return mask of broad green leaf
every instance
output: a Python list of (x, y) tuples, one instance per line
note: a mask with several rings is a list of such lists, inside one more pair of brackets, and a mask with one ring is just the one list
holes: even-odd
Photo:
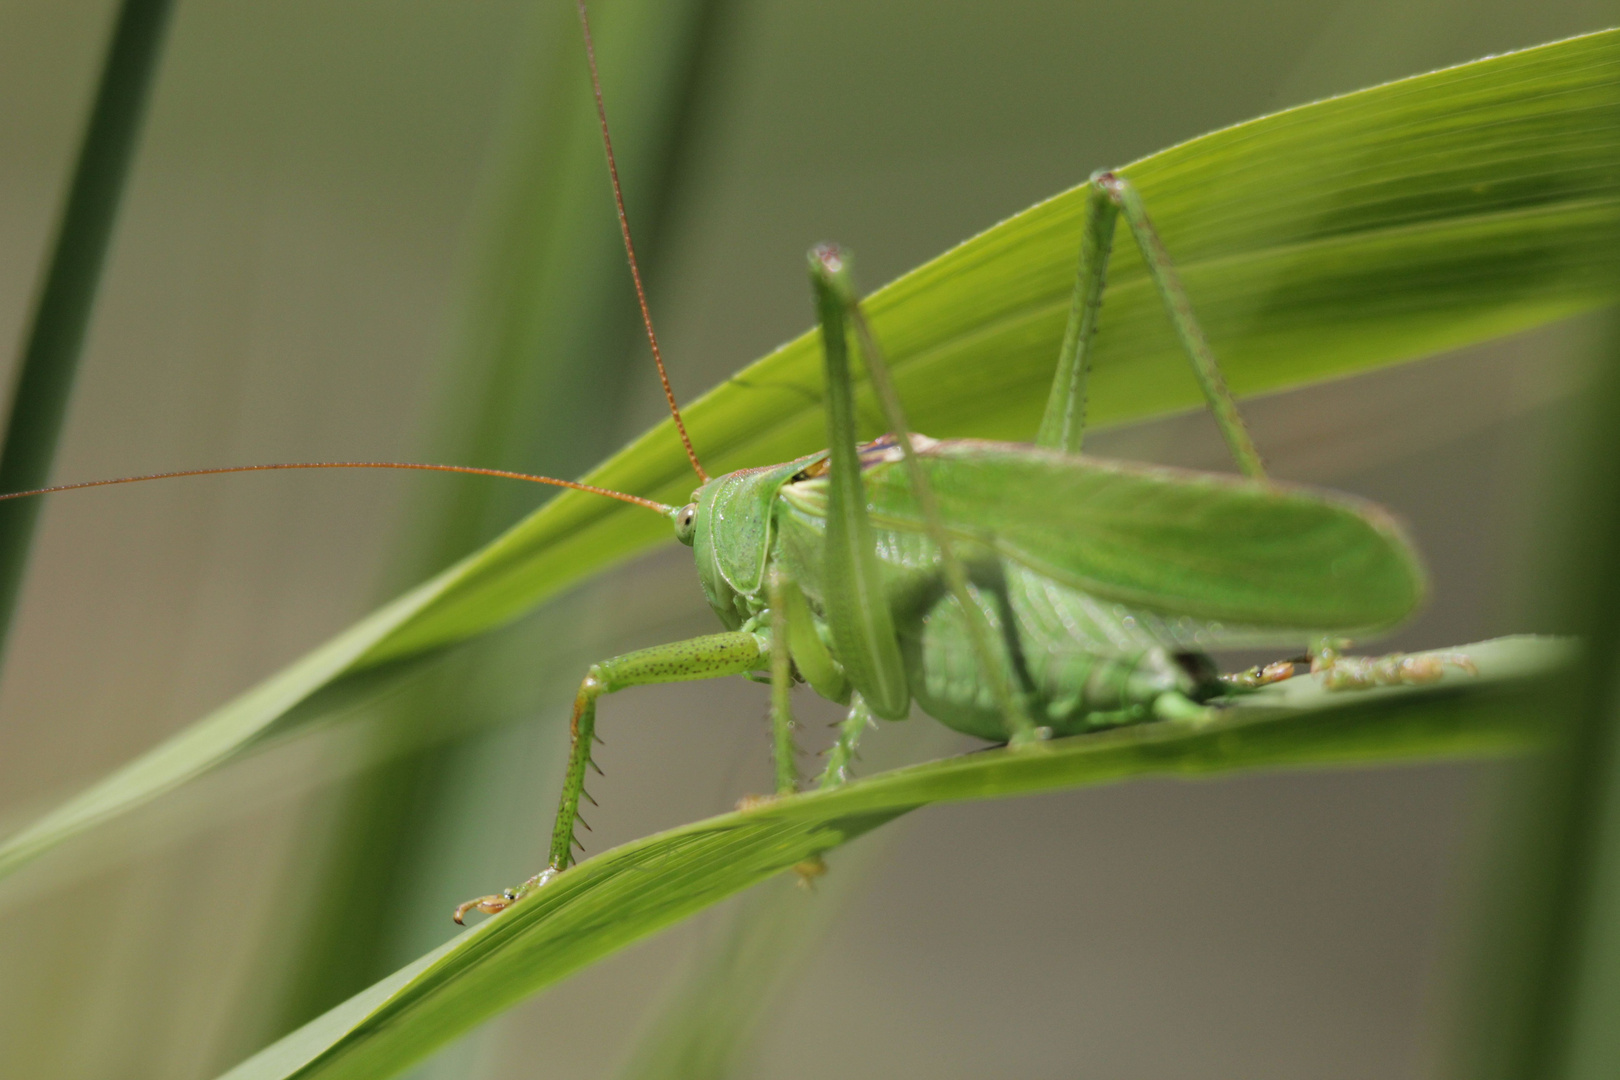
[[(1249, 394), (1333, 378), (1535, 325), (1611, 301), (1616, 293), (1615, 225), (1620, 222), (1620, 129), (1609, 120), (1620, 101), (1620, 31), (1607, 31), (1469, 64), (1293, 109), (1192, 140), (1126, 167), (1156, 218), (1236, 391)], [(468, 638), (502, 624), (569, 586), (670, 536), (667, 523), (644, 511), (586, 495), (564, 494), (499, 538), (0, 845), (0, 872), (115, 813), (169, 789), (249, 746), (297, 703), (345, 673)], [(871, 295), (868, 308), (916, 427), (935, 436), (1027, 437), (1034, 429), (1054, 365), (1077, 250), (1081, 193), (1076, 188), (1010, 219)], [(710, 472), (775, 462), (819, 447), (821, 434), (819, 359), (807, 333), (696, 401), (686, 416)], [(1098, 423), (1118, 423), (1191, 407), (1197, 394), (1134, 256), (1124, 244), (1110, 275), (1094, 372), (1091, 415)], [(669, 501), (684, 501), (694, 483), (667, 422), (630, 445), (590, 475), (596, 483)]]
[(1550, 723), (1539, 702), (1575, 652), (1564, 640), (1520, 637), (1463, 647), (1480, 668), (1477, 677), (1454, 672), (1437, 685), (1332, 694), (1307, 677), (1269, 687), (1204, 729), (1158, 724), (1060, 740), (1030, 751), (996, 750), (898, 769), (832, 790), (788, 797), (759, 809), (723, 815), (630, 843), (581, 863), (524, 901), (456, 938), (285, 1037), (226, 1074), (223, 1080), (308, 1080), (389, 1076), (512, 1004), (588, 963), (791, 866), (926, 804), (1047, 792), (1150, 775), (1199, 776), (1262, 768), (1344, 765), (1401, 758), (1498, 754), (1537, 746)]

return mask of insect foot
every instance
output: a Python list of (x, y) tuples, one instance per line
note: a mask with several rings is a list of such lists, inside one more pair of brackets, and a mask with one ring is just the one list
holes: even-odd
[(1286, 680), (1294, 675), (1295, 660), (1282, 660), (1263, 666), (1258, 665), (1245, 671), (1218, 675), (1219, 682), (1226, 687), (1239, 690), (1250, 690)]
[(481, 897), (459, 904), (453, 912), (453, 920), (459, 925), (463, 925), (466, 914), (474, 910), (493, 915), (500, 912), (551, 881), (560, 871), (554, 867), (549, 867), (516, 888), (506, 888), (499, 894)]
[(509, 888), (497, 895), (489, 895), (465, 902), (457, 906), (453, 914), (453, 921), (459, 925), (465, 925), (464, 920), (466, 913), (476, 910), (489, 914), (498, 913), (519, 899), (517, 891)]
[(796, 876), (798, 886), (804, 890), (814, 891), (816, 880), (828, 873), (828, 867), (820, 855), (815, 855), (793, 865), (792, 870)]
[(1367, 689), (1380, 686), (1429, 684), (1439, 681), (1448, 665), (1476, 676), (1477, 668), (1468, 656), (1454, 653), (1413, 655), (1394, 653), (1379, 657), (1342, 657), (1332, 650), (1325, 650), (1312, 659), (1312, 673), (1320, 676), (1324, 688), (1334, 691)]

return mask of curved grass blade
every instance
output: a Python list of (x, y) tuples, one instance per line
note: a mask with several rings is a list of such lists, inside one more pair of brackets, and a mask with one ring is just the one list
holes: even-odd
[[(1620, 225), (1620, 131), (1608, 121), (1620, 101), (1620, 29), (1496, 57), (1293, 109), (1194, 139), (1120, 169), (1139, 187), (1176, 259), (1233, 391), (1246, 395), (1335, 378), (1509, 333), (1612, 302), (1620, 292), (1620, 253), (1609, 240)], [(863, 302), (916, 428), (932, 436), (1026, 439), (1035, 431), (1055, 367), (1078, 251), (1085, 190), (1078, 187), (1031, 208), (898, 279)], [(666, 524), (604, 501), (566, 492), (492, 546), (477, 573), (375, 649), (371, 661), (474, 634), (528, 609), (541, 597), (667, 537)], [(824, 440), (818, 340), (812, 331), (781, 347), (683, 410), (689, 429), (712, 473), (783, 461), (821, 448)], [(1089, 390), (1089, 424), (1115, 424), (1197, 407), (1200, 395), (1137, 255), (1122, 248), (1112, 264)], [(664, 422), (590, 474), (592, 482), (678, 504), (694, 487), (672, 424)], [(876, 435), (878, 411), (865, 391), (863, 412)]]
[(222, 1080), (307, 1080), (389, 1076), (545, 985), (704, 907), (925, 804), (1046, 792), (1149, 775), (1198, 776), (1261, 768), (1343, 765), (1403, 758), (1499, 754), (1537, 746), (1550, 725), (1540, 704), (1575, 652), (1568, 642), (1543, 638), (1509, 638), (1464, 648), (1480, 667), (1478, 676), (1453, 674), (1437, 685), (1334, 695), (1305, 677), (1266, 689), (1208, 728), (1195, 729), (1159, 724), (1055, 741), (1036, 751), (994, 750), (887, 772), (828, 791), (789, 797), (755, 811), (727, 814), (633, 842), (581, 863), (517, 906), (456, 938), (272, 1045), (226, 1074)]
[[(1620, 129), (1607, 121), (1620, 101), (1620, 31), (1605, 31), (1360, 91), (1218, 131), (1141, 160), (1125, 169), (1150, 204), (1235, 391), (1251, 394), (1349, 374), (1528, 327), (1610, 302), (1620, 290), (1620, 250), (1609, 241), (1620, 218)], [(499, 538), (0, 845), (0, 874), (83, 829), (174, 786), (249, 746), (299, 701), (342, 674), (481, 634), (669, 535), (667, 521), (605, 500), (565, 493)], [(1035, 206), (897, 280), (871, 297), (866, 307), (918, 429), (936, 436), (1026, 437), (1034, 431), (1055, 364), (1078, 245), (1084, 191), (1076, 189)], [(813, 338), (807, 334), (741, 372), (685, 411), (697, 447), (715, 472), (788, 459), (822, 443), (821, 389)], [(1092, 419), (1114, 424), (1192, 407), (1198, 394), (1138, 260), (1123, 250), (1113, 268), (1092, 379)], [(685, 500), (693, 484), (672, 425), (665, 422), (591, 473), (591, 482), (666, 500)]]

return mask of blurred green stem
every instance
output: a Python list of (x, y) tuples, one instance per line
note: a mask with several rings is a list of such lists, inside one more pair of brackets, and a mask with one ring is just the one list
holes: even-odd
[[(0, 454), (0, 491), (13, 492), (46, 486), (122, 197), (162, 47), (172, 5), (170, 0), (124, 0), (114, 25), (99, 84), (46, 271), (29, 324)], [(0, 503), (0, 656), (5, 647), (42, 501), (36, 498)]]
[(1546, 705), (1563, 713), (1564, 738), (1536, 765), (1521, 792), (1484, 926), (1470, 1027), (1458, 1049), (1453, 1075), (1478, 1080), (1569, 1080), (1620, 1075), (1620, 829), (1620, 683), (1615, 680), (1620, 649), (1620, 385), (1620, 317), (1611, 317), (1590, 406), (1589, 433), (1579, 457), (1580, 482), (1566, 516), (1563, 603), (1571, 624), (1585, 639), (1586, 665), (1561, 683), (1563, 692)]
[[(487, 192), (458, 326), (449, 345), (434, 459), (572, 476), (611, 451), (621, 436), (616, 419), (628, 389), (655, 376), (639, 334), (574, 12), (561, 6), (536, 11), (534, 45), (526, 46), (491, 190)], [(472, 722), (472, 737), (411, 752), (367, 772), (340, 794), (332, 843), (277, 1017), (267, 1025), (280, 1035), (450, 935), (449, 908), (466, 893), (486, 890), (514, 873), (505, 858), (543, 815), (504, 809), (530, 806), (534, 775), (510, 767), (514, 760), (534, 760), (533, 742), (554, 728), (494, 731)], [(623, 164), (630, 221), (656, 277), (661, 223), (667, 220), (702, 74), (721, 32), (723, 0), (636, 0), (604, 9), (598, 22), (608, 106), (616, 141), (631, 150)], [(444, 714), (535, 714), (553, 695), (543, 693), (547, 667), (536, 659), (556, 645), (533, 640), (545, 626), (530, 620), (474, 652), (451, 658), (377, 726), (379, 739), (409, 742), (411, 732), (440, 724)], [(390, 590), (420, 579), (478, 547), (533, 508), (534, 493), (524, 485), (441, 485), (413, 509)], [(360, 919), (331, 918), (355, 894), (387, 897)]]

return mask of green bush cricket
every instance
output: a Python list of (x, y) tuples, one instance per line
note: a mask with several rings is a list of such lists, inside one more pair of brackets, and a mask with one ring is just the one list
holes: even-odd
[[(681, 542), (693, 548), (702, 587), (725, 632), (639, 650), (593, 664), (575, 696), (567, 769), (546, 869), (520, 886), (462, 904), (454, 914), (501, 911), (571, 865), (600, 696), (633, 686), (741, 675), (770, 682), (777, 795), (798, 790), (789, 692), (797, 681), (850, 708), (818, 784), (841, 783), (863, 730), (876, 718), (903, 719), (912, 705), (962, 733), (1034, 748), (1045, 738), (1149, 720), (1200, 724), (1215, 715), (1214, 699), (1292, 674), (1292, 660), (1237, 676), (1221, 676), (1204, 650), (1216, 646), (1310, 647), (1314, 667), (1342, 687), (1435, 679), (1443, 662), (1467, 666), (1465, 657), (1344, 661), (1329, 644), (1336, 636), (1386, 630), (1407, 618), (1424, 598), (1425, 576), (1415, 550), (1389, 514), (1356, 499), (1272, 483), (1266, 473), (1167, 252), (1132, 185), (1112, 172), (1093, 176), (1071, 311), (1047, 408), (1033, 445), (933, 439), (911, 434), (876, 341), (860, 312), (846, 254), (821, 245), (808, 258), (825, 360), (828, 450), (785, 463), (709, 478), (681, 421), (649, 316), (617, 175), (585, 4), (577, 1), (623, 238), (652, 351), (676, 427), (700, 484), (686, 506), (662, 507)], [(1089, 351), (1101, 310), (1115, 225), (1124, 216), (1242, 477), (1157, 468), (1081, 457)], [(850, 341), (855, 341), (891, 434), (857, 444)]]

